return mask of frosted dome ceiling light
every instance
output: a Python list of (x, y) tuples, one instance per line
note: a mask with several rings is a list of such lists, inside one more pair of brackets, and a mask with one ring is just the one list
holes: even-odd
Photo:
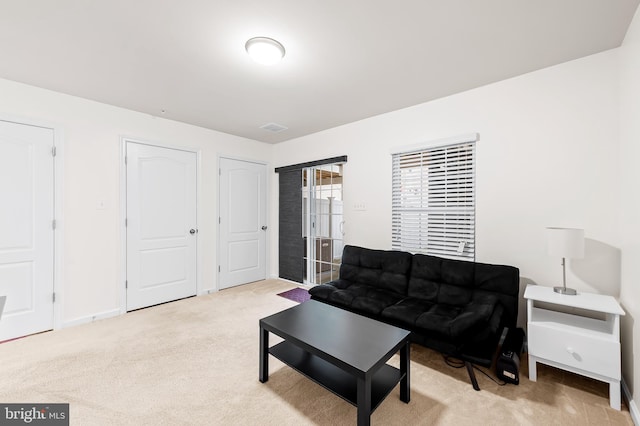
[(273, 65), (280, 61), (285, 56), (285, 50), (282, 44), (273, 39), (265, 37), (255, 37), (248, 40), (245, 45), (245, 48), (250, 57), (257, 62), (264, 65)]

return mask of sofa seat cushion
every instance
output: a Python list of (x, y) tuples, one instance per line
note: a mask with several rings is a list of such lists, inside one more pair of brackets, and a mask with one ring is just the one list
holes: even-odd
[(439, 336), (452, 341), (457, 341), (477, 330), (485, 329), (490, 325), (492, 329), (496, 311), (500, 306), (496, 297), (488, 296), (474, 300), (466, 305), (452, 305), (427, 301), (421, 298), (407, 297), (398, 303), (383, 310), (381, 316), (397, 324), (402, 325), (414, 331)]
[(325, 284), (313, 287), (308, 291), (314, 299), (322, 301), (354, 311), (370, 315), (378, 315), (386, 308), (394, 305), (401, 301), (403, 296), (398, 294), (364, 284), (357, 283), (353, 283), (347, 280), (338, 280), (333, 282), (329, 285)]

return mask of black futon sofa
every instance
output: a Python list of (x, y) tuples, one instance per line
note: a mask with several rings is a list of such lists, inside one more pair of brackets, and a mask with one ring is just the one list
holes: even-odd
[(479, 390), (472, 363), (490, 368), (504, 327), (515, 328), (518, 314), (519, 270), (511, 266), (495, 265), (447, 259), (433, 256), (397, 251), (374, 250), (355, 246), (345, 246), (340, 269), (339, 279), (310, 289), (311, 298), (403, 328), (411, 331), (411, 341), (464, 361), (474, 389)]

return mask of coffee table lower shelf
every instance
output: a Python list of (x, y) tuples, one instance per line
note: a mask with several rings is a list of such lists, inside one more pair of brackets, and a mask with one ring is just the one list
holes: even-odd
[[(284, 363), (325, 388), (357, 407), (357, 381), (356, 377), (322, 359), (287, 341), (284, 341), (269, 348), (269, 353)], [(404, 376), (398, 368), (385, 364), (373, 375), (371, 386), (371, 413), (375, 410), (378, 406), (401, 380)]]

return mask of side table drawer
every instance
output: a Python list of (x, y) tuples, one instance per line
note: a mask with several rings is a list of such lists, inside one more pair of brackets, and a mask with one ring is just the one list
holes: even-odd
[(621, 375), (620, 343), (616, 341), (589, 336), (585, 334), (579, 334), (552, 327), (547, 326), (533, 322), (528, 324), (528, 348), (531, 355), (611, 378), (619, 380)]

